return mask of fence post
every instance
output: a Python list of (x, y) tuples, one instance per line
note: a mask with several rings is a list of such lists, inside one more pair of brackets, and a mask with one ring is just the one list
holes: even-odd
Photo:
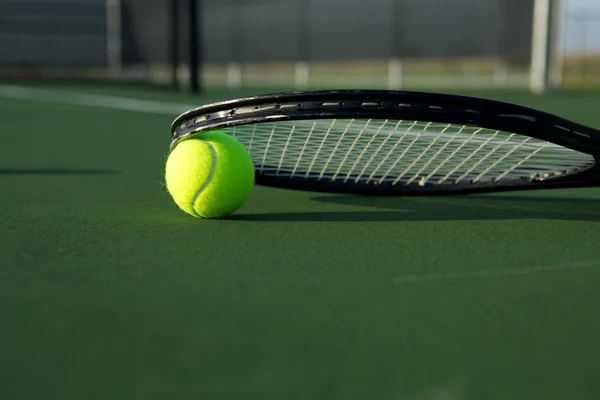
[(107, 38), (106, 47), (107, 55), (107, 66), (109, 74), (116, 77), (122, 70), (122, 28), (121, 5), (120, 0), (107, 0), (107, 32), (106, 30)]
[(199, 69), (201, 64), (200, 57), (200, 45), (198, 25), (198, 20), (200, 17), (199, 12), (203, 6), (197, 4), (202, 0), (188, 0), (189, 4), (188, 8), (189, 26), (189, 63), (190, 85), (190, 91), (193, 93), (200, 93), (200, 83), (199, 81), (200, 73)]

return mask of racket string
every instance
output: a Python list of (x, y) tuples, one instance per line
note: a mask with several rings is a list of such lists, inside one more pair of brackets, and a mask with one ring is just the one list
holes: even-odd
[[(379, 126), (376, 131), (369, 139), (367, 143), (362, 149), (349, 170), (345, 173), (344, 182), (347, 182), (350, 177), (357, 167), (359, 167), (359, 163), (371, 148), (371, 144), (372, 145), (376, 138), (378, 138), (381, 132), (387, 125), (390, 121), (386, 118)], [(363, 167), (363, 169), (358, 176), (360, 176), (372, 161), (373, 157), (371, 156), (367, 162)], [(389, 139), (390, 136), (389, 133), (383, 143)], [(368, 123), (373, 120), (369, 120), (365, 127), (365, 129), (368, 125)], [(358, 142), (358, 136), (355, 143), (356, 145)], [(389, 130), (390, 134), (393, 130)]]
[(345, 182), (402, 185), (417, 183), (421, 186), (466, 183), (505, 182), (568, 173), (591, 167), (595, 162), (592, 156), (544, 141), (526, 136), (461, 124), (457, 125), (423, 121), (362, 119), (325, 119), (270, 122), (226, 128), (247, 147), (261, 173), (299, 179), (331, 180)]

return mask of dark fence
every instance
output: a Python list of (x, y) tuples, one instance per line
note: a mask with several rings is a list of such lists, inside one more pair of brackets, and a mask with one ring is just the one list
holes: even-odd
[[(255, 0), (202, 0), (200, 11), (200, 22), (204, 60), (211, 63), (311, 60), (339, 60), (373, 58), (395, 58), (495, 57), (507, 60), (527, 60), (530, 56), (533, 0)], [(124, 26), (130, 33), (124, 37), (124, 55), (129, 62), (136, 63), (148, 62), (161, 64), (169, 61), (171, 53), (171, 26), (169, 2), (162, 0), (123, 0)], [(182, 54), (186, 54), (188, 29), (184, 0), (179, 7), (177, 40)]]
[(392, 58), (495, 57), (511, 60), (528, 58), (530, 54), (533, 0), (276, 0), (205, 0), (203, 8), (203, 30), (205, 57), (211, 62), (244, 61), (340, 60), (370, 58)]
[[(533, 0), (199, 0), (198, 18), (202, 60), (208, 63), (413, 58), (495, 57), (509, 61), (527, 61), (530, 55)], [(109, 31), (107, 20), (107, 0), (1, 0), (0, 5), (0, 66), (101, 67), (107, 64), (109, 57), (107, 51)], [(189, 0), (121, 0), (119, 41), (120, 45), (120, 60), (124, 66), (168, 66), (177, 61), (186, 63), (189, 53)]]
[(83, 67), (105, 65), (107, 61), (106, 0), (1, 0), (0, 5), (0, 65), (16, 66)]

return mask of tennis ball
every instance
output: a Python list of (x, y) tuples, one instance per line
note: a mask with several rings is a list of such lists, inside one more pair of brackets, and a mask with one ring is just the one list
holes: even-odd
[(231, 136), (219, 131), (212, 131), (197, 135), (176, 145), (169, 155), (166, 163), (165, 174), (166, 186), (174, 201), (181, 209), (192, 216), (204, 218), (219, 218), (227, 216), (237, 211), (245, 202), (249, 196), (254, 185), (254, 166), (251, 157), (242, 144)]

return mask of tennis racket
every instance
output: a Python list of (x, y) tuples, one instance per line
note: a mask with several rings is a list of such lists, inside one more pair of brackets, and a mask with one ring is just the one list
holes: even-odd
[(325, 192), (386, 195), (432, 195), (534, 189), (599, 186), (600, 131), (551, 114), (518, 105), (485, 99), (445, 94), (403, 91), (340, 90), (293, 92), (253, 96), (210, 104), (187, 111), (175, 119), (171, 128), (172, 137), (171, 150), (181, 141), (208, 131), (221, 130), (237, 138), (248, 150), (255, 164), (257, 184), (285, 188)]

